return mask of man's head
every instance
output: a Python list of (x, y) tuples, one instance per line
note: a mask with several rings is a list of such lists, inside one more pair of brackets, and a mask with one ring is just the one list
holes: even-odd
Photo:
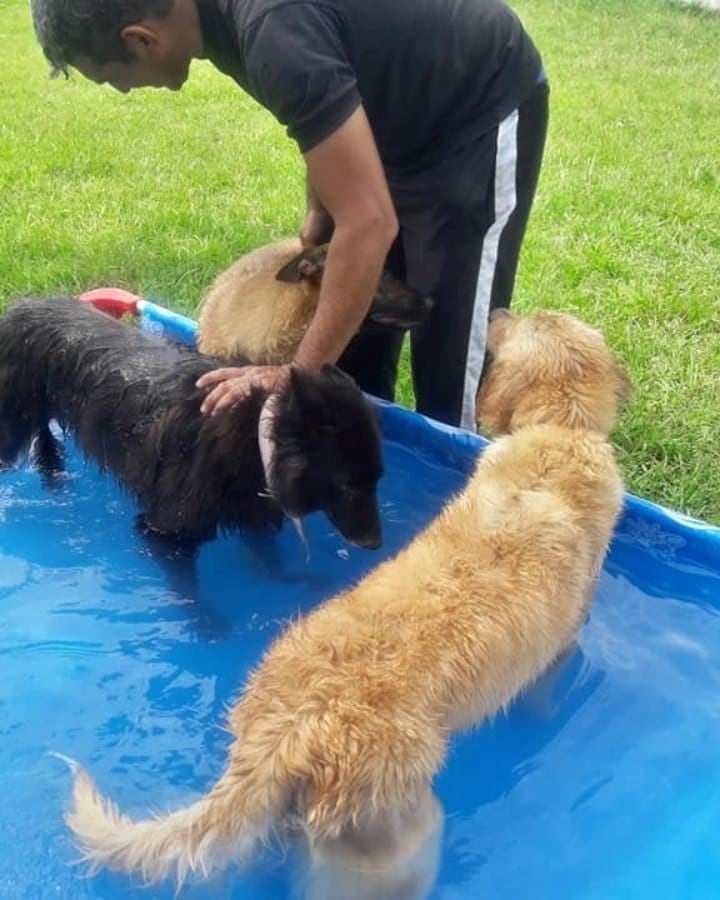
[(201, 34), (194, 0), (31, 0), (32, 17), (37, 38), (55, 74), (62, 72), (67, 75), (70, 67), (77, 69), (84, 76), (98, 83), (107, 83), (123, 92), (146, 86), (179, 89), (187, 78), (190, 62), (202, 49)]

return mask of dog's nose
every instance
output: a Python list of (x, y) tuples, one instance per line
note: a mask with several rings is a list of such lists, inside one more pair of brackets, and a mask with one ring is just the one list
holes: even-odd
[(379, 549), (383, 544), (381, 532), (374, 532), (357, 538), (353, 538), (351, 542), (364, 549), (374, 550)]

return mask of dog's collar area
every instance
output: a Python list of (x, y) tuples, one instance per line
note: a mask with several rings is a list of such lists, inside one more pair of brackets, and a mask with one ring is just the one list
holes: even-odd
[(274, 430), (275, 419), (278, 413), (279, 394), (273, 392), (265, 400), (261, 409), (258, 422), (258, 444), (265, 477), (267, 495), (272, 496), (272, 471), (275, 453)]
[[(272, 393), (267, 397), (262, 406), (258, 422), (258, 444), (265, 477), (266, 489), (259, 494), (275, 500), (273, 489), (273, 469), (275, 452), (274, 429), (275, 419), (278, 414), (278, 405), (281, 399), (279, 393)], [(293, 524), (306, 552), (306, 561), (309, 561), (309, 546), (305, 535), (301, 518), (283, 511)]]

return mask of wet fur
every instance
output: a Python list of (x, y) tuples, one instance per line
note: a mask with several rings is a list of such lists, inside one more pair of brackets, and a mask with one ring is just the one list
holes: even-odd
[[(525, 425), (550, 421), (571, 428), (577, 427), (609, 434), (617, 417), (619, 406), (632, 394), (632, 385), (627, 371), (608, 349), (602, 334), (574, 317), (552, 311), (544, 311), (528, 317), (517, 317), (504, 310), (497, 310), (488, 336), (487, 351), (492, 362), (478, 392), (475, 417), (481, 427), (494, 434), (507, 433)], [(547, 353), (533, 353), (539, 343), (547, 347)], [(541, 389), (527, 390), (526, 385), (539, 384)]]
[[(226, 414), (203, 416), (199, 409), (204, 394), (194, 387), (198, 376), (218, 366), (218, 361), (116, 320), (68, 297), (25, 299), (11, 306), (0, 320), (0, 464), (11, 465), (33, 441), (37, 461), (61, 465), (61, 455), (54, 453), (48, 422), (54, 418), (75, 434), (78, 445), (136, 496), (149, 529), (195, 543), (212, 538), (218, 530), (230, 531), (248, 526), (280, 526), (284, 513), (298, 516), (322, 508), (351, 541), (379, 529), (375, 486), (382, 472), (380, 436), (374, 412), (353, 381), (330, 366), (321, 374), (294, 372), (289, 388), (281, 396), (270, 437), (275, 446), (272, 487), (269, 493), (258, 445), (258, 420), (265, 397), (259, 392)], [(342, 494), (337, 485), (355, 488), (355, 495)]]
[[(240, 354), (257, 364), (273, 364), (291, 362), (316, 310), (327, 251), (327, 245), (303, 251), (298, 238), (290, 238), (257, 248), (243, 256), (216, 278), (203, 300), (198, 315), (198, 347), (202, 352), (224, 357)], [(408, 329), (419, 323), (429, 312), (432, 301), (408, 288), (389, 273), (384, 272), (362, 329), (366, 330), (379, 323)]]
[[(268, 834), (287, 825), (303, 830), (312, 862), (308, 895), (335, 900), (423, 897), (432, 884), (439, 851), (442, 814), (432, 791), (433, 780), (443, 764), (449, 735), (495, 716), (571, 646), (586, 616), (622, 501), (622, 483), (606, 433), (612, 423), (604, 414), (628, 388), (629, 378), (587, 326), (567, 317), (500, 317), (491, 322), (490, 339), (497, 360), (514, 359), (504, 367), (506, 382), (491, 377), (478, 405), (479, 419), (512, 423), (512, 433), (495, 441), (482, 455), (465, 489), (399, 554), (295, 624), (271, 646), (231, 712), (229, 726), (234, 738), (225, 773), (203, 798), (191, 806), (162, 817), (133, 822), (99, 794), (87, 772), (75, 765), (74, 805), (66, 819), (91, 864), (139, 873), (145, 881), (205, 874), (229, 861), (250, 858)], [(568, 403), (587, 412), (566, 424)], [(572, 386), (582, 384), (582, 404)]]

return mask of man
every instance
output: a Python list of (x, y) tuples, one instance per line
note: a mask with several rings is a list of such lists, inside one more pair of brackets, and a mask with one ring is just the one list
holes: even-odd
[[(392, 329), (350, 341), (365, 314), (384, 263), (413, 288), (432, 295), (436, 304), (428, 320), (412, 336), (413, 377), (418, 411), (450, 424), (474, 428), (474, 399), (483, 369), (486, 324), (490, 308), (509, 305), (520, 248), (540, 169), (547, 123), (548, 91), (540, 56), (516, 15), (500, 0), (31, 0), (35, 28), (40, 43), (55, 72), (75, 68), (86, 77), (125, 92), (141, 86), (181, 88), (193, 58), (207, 58), (273, 113), (297, 143), (307, 169), (307, 211), (300, 235), (306, 246), (331, 238), (317, 311), (293, 362), (310, 368), (340, 361), (366, 391), (392, 399), (402, 336)], [(201, 386), (213, 386), (204, 403), (205, 412), (216, 412), (235, 404), (254, 384), (273, 391), (287, 376), (286, 366), (219, 370), (202, 379)]]

